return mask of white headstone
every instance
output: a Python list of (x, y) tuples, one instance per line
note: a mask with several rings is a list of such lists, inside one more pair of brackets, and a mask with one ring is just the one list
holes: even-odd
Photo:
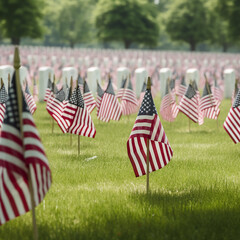
[(139, 97), (142, 89), (143, 84), (144, 80), (145, 82), (148, 76), (147, 70), (144, 68), (137, 68), (135, 71), (135, 81), (136, 85), (135, 89), (136, 93), (136, 96)]
[(26, 80), (28, 75), (28, 71), (26, 67), (25, 66), (21, 66), (19, 70), (20, 79), (20, 83), (23, 84), (25, 80)]
[(48, 67), (40, 67), (39, 70), (39, 96), (38, 94), (39, 101), (43, 101), (44, 99), (46, 89), (48, 84), (49, 74), (51, 75), (51, 81), (53, 81), (53, 73), (54, 73), (52, 68)]
[(92, 91), (93, 95), (96, 95), (97, 89), (97, 81), (98, 81), (100, 85), (101, 76), (100, 71), (98, 67), (90, 67), (92, 68), (88, 68), (87, 73), (87, 81), (90, 91)]
[(121, 87), (122, 79), (124, 78), (128, 78), (129, 74), (129, 69), (125, 67), (121, 67), (117, 69), (117, 88), (119, 89)]
[(7, 92), (8, 90), (8, 75), (10, 75), (10, 79), (12, 79), (12, 77), (14, 70), (13, 66), (9, 65), (3, 65), (1, 66), (0, 67), (0, 79), (2, 78)]
[(235, 73), (234, 69), (226, 69), (224, 72), (224, 97), (227, 98), (231, 98), (235, 87)]
[(70, 86), (71, 80), (71, 76), (73, 79), (73, 81), (76, 81), (78, 77), (78, 72), (76, 68), (72, 67), (66, 67), (62, 69), (62, 77), (64, 85), (65, 85), (67, 79), (67, 83), (69, 87)]
[(190, 82), (190, 80), (194, 81), (194, 79), (198, 87), (199, 85), (199, 71), (197, 69), (193, 68), (189, 69), (186, 71), (186, 84), (188, 85)]
[(56, 56), (52, 56), (51, 59), (52, 65), (54, 66), (55, 65), (57, 60)]
[(160, 74), (160, 93), (161, 97), (163, 97), (165, 93), (167, 81), (169, 79), (171, 79), (172, 75), (172, 73), (170, 69), (168, 68), (161, 68), (159, 72)]

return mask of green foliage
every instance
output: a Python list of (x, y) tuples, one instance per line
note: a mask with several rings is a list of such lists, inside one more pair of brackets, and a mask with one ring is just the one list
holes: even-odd
[(173, 3), (170, 7), (166, 20), (166, 30), (169, 34), (173, 40), (182, 41), (187, 42), (190, 46), (191, 50), (195, 50), (198, 43), (208, 39), (210, 33), (210, 29), (209, 24), (207, 13), (207, 9), (204, 4), (204, 0), (180, 0)]
[(156, 13), (155, 9), (152, 4), (144, 0), (127, 0), (123, 1), (119, 0), (100, 0), (97, 5), (95, 13), (95, 23), (97, 30), (97, 35), (101, 40), (106, 41), (123, 41), (126, 48), (130, 47), (131, 43), (138, 43), (143, 44), (146, 46), (156, 46), (159, 33), (159, 29), (156, 20)]
[(228, 21), (229, 31), (232, 37), (233, 38), (237, 38), (239, 41), (240, 35), (240, 24), (239, 20), (240, 12), (240, 1), (238, 0), (218, 0), (218, 8), (221, 15), (224, 18)]
[(88, 2), (84, 0), (71, 0), (64, 2), (64, 3), (61, 7), (61, 9), (58, 16), (58, 21), (59, 33), (60, 37), (63, 42), (68, 42), (72, 48), (73, 46), (74, 48), (74, 44), (82, 42), (86, 42), (89, 41), (90, 35), (91, 29), (92, 31), (91, 24), (91, 14), (92, 4), (91, 6), (88, 0)]
[[(39, 239), (54, 240), (102, 239), (107, 240), (150, 240), (163, 239), (170, 240), (174, 239), (181, 240), (191, 239), (198, 240), (206, 239), (211, 240), (238, 240), (240, 235), (240, 208), (239, 204), (240, 196), (239, 146), (234, 144), (223, 128), (222, 125), (231, 106), (230, 100), (224, 100), (222, 104), (219, 119), (219, 130), (215, 120), (207, 120), (200, 126), (191, 122), (191, 132), (188, 132), (188, 118), (180, 113), (175, 122), (170, 123), (162, 121), (166, 134), (173, 149), (173, 158), (167, 166), (162, 169), (150, 174), (150, 187), (151, 193), (147, 197), (145, 192), (146, 176), (135, 178), (132, 167), (127, 155), (126, 143), (136, 118), (136, 114), (129, 117), (124, 117), (118, 122), (103, 123), (97, 120), (95, 111), (91, 114), (97, 131), (95, 140), (81, 136), (81, 155), (77, 156), (77, 135), (72, 136), (73, 146), (69, 146), (70, 134), (63, 134), (55, 123), (54, 134), (51, 134), (51, 120), (44, 103), (39, 103), (34, 118), (41, 136), (49, 161), (52, 173), (53, 183), (43, 202), (36, 209), (37, 223), (39, 230)], [(0, 227), (0, 240), (28, 240), (33, 239), (32, 233), (31, 212), (9, 222)], [(160, 100), (158, 96), (155, 100), (157, 111), (160, 107)], [(95, 155), (97, 158), (89, 159)]]
[(42, 36), (42, 27), (41, 22), (42, 14), (41, 9), (43, 5), (42, 0), (20, 0), (22, 1), (16, 0), (0, 0), (0, 8), (1, 24), (3, 28), (3, 32), (7, 38), (11, 38), (13, 44), (19, 44), (22, 37), (38, 38)]

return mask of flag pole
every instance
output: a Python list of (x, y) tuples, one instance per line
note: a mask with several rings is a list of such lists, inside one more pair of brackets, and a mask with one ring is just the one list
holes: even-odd
[[(149, 138), (147, 138), (147, 157), (146, 161), (147, 167), (146, 172), (147, 170), (146, 175), (146, 191), (148, 195), (149, 191)], [(152, 78), (148, 77), (147, 86), (147, 90), (150, 90), (151, 92), (151, 79)]]
[[(14, 57), (14, 65), (16, 80), (17, 100), (18, 104), (18, 108), (20, 127), (20, 132), (22, 140), (23, 141), (24, 134), (23, 131), (23, 121), (22, 117), (23, 105), (22, 92), (21, 88), (19, 71), (20, 65), (20, 60), (19, 51), (18, 47), (15, 48)], [(38, 231), (36, 221), (35, 206), (33, 194), (33, 189), (31, 176), (30, 169), (28, 169), (28, 179), (30, 195), (31, 199), (32, 217), (33, 228), (34, 240), (37, 240), (38, 238)], [(24, 144), (23, 147), (24, 149)]]
[[(73, 78), (71, 75), (70, 86), (70, 91), (71, 89), (70, 97), (72, 94), (73, 82)], [(72, 146), (72, 135), (70, 132), (70, 146)]]
[(10, 72), (8, 75), (8, 89), (10, 87), (11, 79)]
[(3, 79), (1, 77), (1, 89), (3, 86)]

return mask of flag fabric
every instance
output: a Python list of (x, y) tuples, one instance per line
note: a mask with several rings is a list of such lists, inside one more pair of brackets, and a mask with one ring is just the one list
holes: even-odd
[(199, 99), (197, 91), (195, 89), (193, 84), (189, 84), (189, 85), (185, 94), (182, 98), (179, 104), (179, 110), (183, 113), (189, 118), (193, 121), (197, 123), (199, 122)]
[(224, 128), (235, 144), (239, 142), (240, 140), (240, 90), (239, 90), (233, 105), (230, 110), (223, 125)]
[(213, 93), (214, 97), (219, 104), (219, 106), (223, 98), (223, 92), (220, 88), (217, 82), (217, 80), (216, 76), (214, 76), (214, 80)]
[(44, 102), (45, 100), (47, 103), (50, 93), (51, 93), (52, 83), (50, 77), (48, 80), (48, 84), (45, 92)]
[(233, 92), (232, 95), (232, 105), (233, 105), (236, 97), (239, 91), (238, 85), (236, 80), (235, 84), (235, 87)]
[(169, 88), (170, 88), (169, 84), (167, 82), (166, 91), (165, 89), (165, 94), (162, 99), (160, 109), (160, 113), (163, 119), (170, 122), (174, 121), (178, 113), (178, 107), (174, 99), (172, 92), (169, 92)]
[(122, 81), (121, 86), (117, 93), (116, 97), (120, 99), (122, 98), (125, 90), (127, 79), (127, 78), (124, 79), (123, 77)]
[(62, 116), (64, 109), (66, 106), (65, 102), (64, 104), (65, 97), (65, 93), (63, 89), (63, 88), (57, 92), (55, 97), (53, 97), (52, 95), (50, 104), (47, 107), (47, 109), (49, 113), (57, 123), (62, 131), (64, 133), (68, 132), (69, 125), (69, 121), (66, 121)]
[(70, 122), (69, 123), (69, 127), (68, 132), (78, 135), (94, 138), (96, 133), (96, 131), (89, 112), (88, 111), (84, 103), (79, 86), (77, 86), (77, 87), (73, 92), (69, 101), (65, 107), (62, 115), (65, 120)]
[(178, 97), (179, 103), (181, 100), (182, 96), (184, 96), (187, 90), (187, 87), (185, 82), (185, 78), (186, 77), (182, 76), (182, 79), (180, 84), (176, 92), (176, 93)]
[(121, 107), (115, 95), (112, 84), (111, 79), (110, 78), (109, 81), (106, 91), (104, 93), (98, 116), (99, 119), (103, 121), (108, 122), (111, 120), (120, 120), (120, 118), (122, 114)]
[(1, 128), (4, 117), (6, 105), (6, 102), (8, 98), (8, 94), (7, 93), (4, 85), (3, 84), (0, 90), (0, 128)]
[(37, 108), (37, 107), (32, 95), (31, 95), (28, 85), (28, 84), (26, 81), (25, 93), (24, 93), (27, 105), (28, 105), (29, 109), (31, 114), (33, 115)]
[(149, 172), (152, 172), (162, 168), (168, 164), (173, 155), (173, 152), (163, 128), (157, 113), (152, 97), (151, 91), (147, 89), (140, 109), (136, 120), (129, 138), (127, 143), (127, 147), (128, 155), (130, 160), (136, 177), (138, 177), (146, 174), (147, 164), (146, 166), (147, 150), (147, 139), (149, 139)]
[(203, 116), (204, 117), (212, 119), (217, 119), (220, 112), (219, 106), (218, 106), (216, 101), (213, 95), (211, 90), (210, 85), (207, 81), (205, 84), (205, 86), (203, 92), (202, 97), (200, 100), (200, 111), (202, 112)]
[(122, 110), (122, 114), (125, 115), (129, 115), (136, 112), (138, 107), (138, 103), (135, 92), (133, 90), (132, 83), (130, 78), (128, 84), (127, 89), (126, 87), (124, 91), (121, 100), (122, 98), (121, 104)]
[(91, 91), (89, 89), (88, 85), (86, 81), (84, 81), (83, 94), (83, 99), (86, 107), (90, 114), (93, 111), (96, 106), (96, 102)]
[(33, 189), (33, 195), (35, 206), (37, 206), (43, 199), (50, 187), (51, 183), (51, 172), (49, 167), (47, 158), (36, 127), (21, 91), (21, 98), (23, 103), (22, 120), (22, 126), (23, 136), (21, 135), (17, 99), (17, 95), (15, 73), (14, 73), (11, 87), (9, 93), (9, 98), (6, 104), (6, 111), (1, 133), (0, 134), (0, 175), (1, 179), (0, 186), (0, 225), (25, 213), (32, 209), (29, 187), (29, 175), (30, 173)]
[(98, 116), (102, 100), (102, 98), (104, 94), (104, 92), (99, 83), (97, 81), (97, 97), (96, 104), (97, 112), (97, 116)]

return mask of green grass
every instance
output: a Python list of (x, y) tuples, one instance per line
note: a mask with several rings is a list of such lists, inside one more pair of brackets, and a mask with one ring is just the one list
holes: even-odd
[[(191, 133), (188, 132), (188, 119), (181, 113), (173, 123), (162, 121), (166, 133), (174, 152), (174, 156), (168, 165), (162, 169), (150, 174), (150, 194), (146, 196), (146, 177), (135, 178), (133, 170), (127, 155), (126, 144), (137, 115), (124, 117), (118, 122), (103, 123), (98, 121), (95, 116), (95, 111), (92, 115), (97, 132), (95, 139), (81, 137), (81, 156), (77, 156), (77, 136), (73, 136), (73, 144), (70, 148), (70, 136), (62, 133), (55, 123), (54, 134), (51, 134), (51, 121), (44, 104), (38, 104), (38, 109), (34, 116), (38, 128), (47, 154), (52, 172), (53, 183), (43, 202), (36, 209), (39, 239), (53, 239), (57, 240), (66, 239), (101, 239), (105, 240), (126, 239), (174, 239), (178, 240), (199, 239), (227, 239), (240, 239), (240, 195), (239, 146), (234, 144), (222, 126), (230, 107), (230, 100), (226, 100), (222, 103), (218, 130), (216, 121), (208, 120), (201, 127), (191, 122)], [(0, 239), (8, 240), (23, 239), (33, 239), (32, 232), (31, 212), (15, 219), (0, 227)], [(159, 98), (155, 98), (155, 102), (158, 110), (160, 105)], [(92, 156), (98, 157), (89, 161)]]

